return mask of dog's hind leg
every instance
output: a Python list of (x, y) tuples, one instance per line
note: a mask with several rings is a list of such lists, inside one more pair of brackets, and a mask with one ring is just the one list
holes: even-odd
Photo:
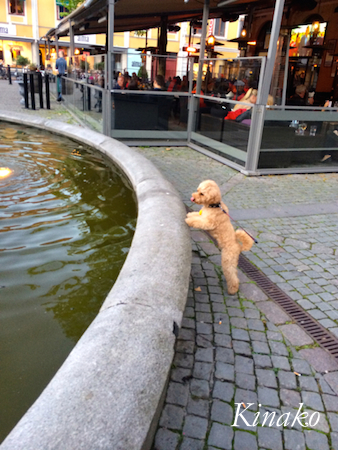
[(238, 262), (239, 254), (230, 254), (223, 250), (222, 251), (222, 267), (225, 278), (227, 285), (227, 290), (230, 295), (237, 293), (239, 288), (239, 280), (237, 272), (237, 266)]

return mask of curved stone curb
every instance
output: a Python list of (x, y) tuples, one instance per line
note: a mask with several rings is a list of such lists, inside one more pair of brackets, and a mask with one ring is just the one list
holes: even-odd
[(130, 251), (117, 280), (97, 316), (42, 394), (1, 445), (1, 450), (35, 450), (39, 449), (80, 450), (134, 450), (150, 448), (174, 352), (173, 321), (180, 325), (186, 301), (191, 263), (191, 247), (189, 230), (184, 223), (185, 209), (177, 191), (172, 186), (149, 161), (123, 144), (93, 131), (51, 120), (0, 111), (0, 120), (23, 124), (50, 131), (87, 144), (105, 154), (119, 166), (129, 179), (136, 193), (138, 204), (137, 226)]

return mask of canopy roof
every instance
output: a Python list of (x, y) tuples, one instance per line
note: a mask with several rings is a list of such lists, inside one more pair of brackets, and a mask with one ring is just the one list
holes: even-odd
[[(183, 0), (117, 0), (115, 4), (115, 12), (114, 31), (119, 32), (146, 29), (159, 27), (164, 16), (167, 17), (168, 24), (172, 24), (201, 18), (203, 13), (204, 0), (188, 0), (187, 2)], [(107, 21), (103, 19), (107, 16), (108, 0), (86, 0), (80, 7), (60, 22), (59, 26), (48, 31), (46, 37), (52, 38), (56, 34), (59, 36), (66, 36), (69, 32), (69, 21), (71, 20), (75, 35), (88, 34), (97, 34), (106, 33), (107, 29)], [(273, 0), (260, 1), (256, 0), (210, 0), (210, 18), (216, 17), (220, 17), (225, 14), (245, 14), (249, 12), (250, 7), (258, 3), (262, 6), (275, 5)], [(224, 19), (228, 20), (229, 16)]]

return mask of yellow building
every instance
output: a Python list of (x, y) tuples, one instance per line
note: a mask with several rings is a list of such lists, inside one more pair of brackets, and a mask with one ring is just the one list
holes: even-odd
[[(5, 64), (14, 65), (17, 56), (22, 55), (38, 66), (44, 66), (48, 64), (54, 65), (56, 58), (55, 44), (51, 42), (49, 59), (47, 42), (43, 38), (49, 29), (57, 27), (62, 18), (60, 15), (64, 9), (57, 0), (0, 0), (0, 58)], [(144, 33), (136, 32), (114, 33), (114, 46), (118, 54), (116, 58), (116, 68), (120, 71), (137, 72), (140, 66), (140, 52), (135, 50), (141, 47), (157, 47), (158, 29), (151, 29)], [(220, 58), (235, 58), (239, 54), (237, 44), (227, 41), (239, 36), (241, 24), (241, 20), (232, 23), (228, 22), (223, 22), (219, 19), (211, 19), (208, 25), (208, 34), (215, 35), (216, 41), (224, 45), (216, 45), (215, 50), (220, 53)], [(200, 39), (199, 29), (190, 31), (189, 23), (181, 23), (179, 32), (168, 32), (168, 41), (167, 50), (169, 55), (176, 59), (174, 71), (174, 75), (183, 73), (184, 69), (186, 53), (183, 49), (188, 43), (190, 34), (190, 42), (198, 47)], [(104, 53), (105, 35), (84, 35), (75, 37), (75, 51), (77, 55), (90, 55)], [(65, 54), (69, 56), (69, 38), (60, 38), (58, 47), (65, 50)]]
[[(0, 0), (0, 58), (5, 64), (14, 65), (17, 56), (21, 55), (27, 58), (33, 63), (37, 65), (45, 65), (48, 52), (47, 46), (45, 41), (41, 39), (50, 28), (56, 27), (62, 18), (60, 14), (64, 10), (57, 0)], [(87, 38), (76, 37), (76, 40), (83, 49), (92, 51), (96, 47), (100, 47), (104, 43), (104, 39), (98, 39), (98, 43), (96, 36), (91, 36)], [(61, 46), (67, 48), (70, 44), (67, 42), (60, 42)], [(50, 56), (56, 58), (55, 47)]]

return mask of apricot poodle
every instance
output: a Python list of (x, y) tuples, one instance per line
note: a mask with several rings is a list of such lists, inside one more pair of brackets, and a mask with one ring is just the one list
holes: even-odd
[(234, 230), (229, 218), (227, 206), (221, 201), (221, 192), (217, 184), (211, 180), (204, 180), (198, 187), (197, 192), (193, 193), (190, 201), (203, 205), (202, 209), (198, 212), (189, 212), (186, 217), (185, 221), (189, 226), (209, 231), (211, 235), (216, 239), (221, 250), (222, 268), (227, 284), (228, 294), (234, 294), (238, 291), (239, 285), (239, 281), (237, 273), (237, 267), (240, 252), (250, 250), (254, 241), (244, 230)]

